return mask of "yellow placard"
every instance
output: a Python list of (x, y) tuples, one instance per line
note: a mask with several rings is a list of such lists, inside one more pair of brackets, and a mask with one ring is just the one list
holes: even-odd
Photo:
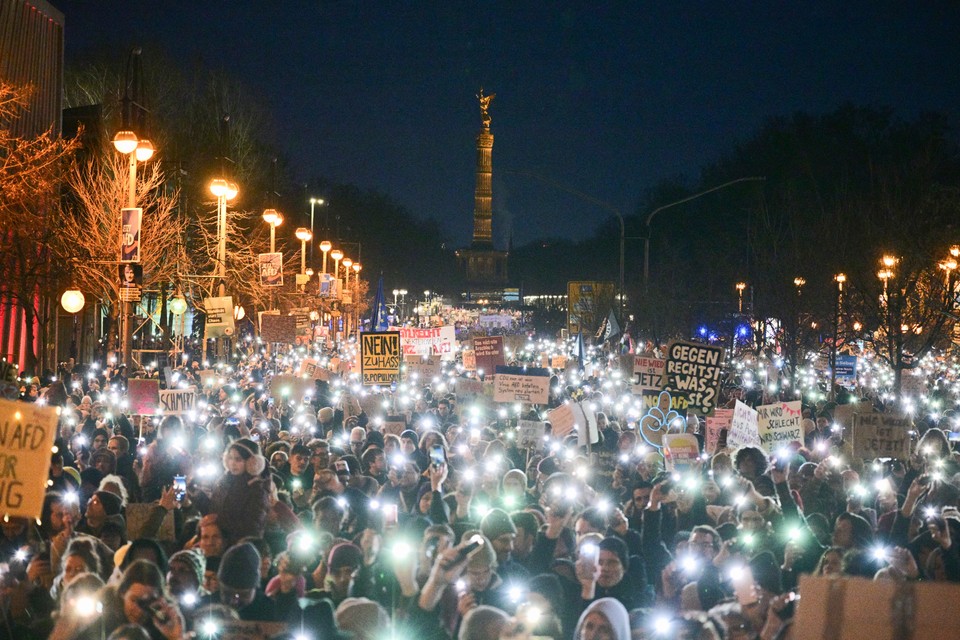
[(40, 519), (51, 459), (51, 451), (56, 436), (59, 410), (53, 407), (4, 400), (0, 402), (0, 515)]

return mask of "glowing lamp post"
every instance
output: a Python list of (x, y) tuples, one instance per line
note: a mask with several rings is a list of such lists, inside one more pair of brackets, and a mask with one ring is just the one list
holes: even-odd
[(735, 286), (738, 293), (738, 312), (741, 316), (743, 312), (742, 304), (743, 300), (743, 292), (747, 286), (745, 282), (738, 282)]
[(337, 280), (339, 279), (339, 269), (340, 261), (344, 256), (343, 252), (338, 249), (333, 249), (330, 254), (331, 257), (335, 262), (334, 278)]
[(304, 227), (298, 227), (294, 235), (301, 241), (301, 267), (300, 274), (306, 274), (306, 245), (313, 237), (311, 230)]
[(270, 252), (275, 254), (275, 229), (283, 223), (283, 217), (281, 213), (274, 209), (266, 209), (262, 215), (263, 219), (270, 227)]
[(238, 188), (236, 184), (221, 178), (212, 179), (209, 189), (217, 199), (218, 222), (217, 229), (217, 256), (216, 275), (220, 282), (220, 296), (224, 295), (225, 289), (226, 240), (227, 232), (227, 202), (234, 199), (238, 193)]
[(329, 240), (325, 240), (320, 243), (319, 247), (323, 254), (322, 273), (325, 276), (327, 272), (327, 254), (332, 250), (332, 244)]
[(344, 267), (345, 273), (345, 288), (349, 289), (350, 277), (350, 269), (353, 264), (353, 260), (348, 257), (344, 257), (342, 261)]
[(837, 357), (839, 334), (839, 329), (841, 306), (844, 284), (846, 281), (846, 274), (841, 273), (834, 275), (834, 279), (837, 284), (837, 290), (835, 308), (835, 315), (834, 332), (831, 357), (831, 377), (830, 400), (835, 402), (836, 396), (836, 379)]

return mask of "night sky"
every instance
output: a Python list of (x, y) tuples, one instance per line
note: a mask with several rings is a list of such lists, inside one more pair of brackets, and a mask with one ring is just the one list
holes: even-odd
[(683, 175), (694, 182), (700, 169), (752, 135), (769, 116), (830, 111), (845, 102), (892, 107), (905, 118), (930, 109), (960, 115), (960, 2), (627, 2), (605, 3), (514, 2), (372, 2), (51, 0), (66, 15), (66, 62), (107, 46), (117, 46), (119, 66), (130, 45), (161, 46), (177, 61), (203, 60), (208, 67), (221, 68), (259, 96), (274, 114), (277, 147), (296, 168), (301, 183), (317, 175), (384, 192), (418, 216), (441, 219), (455, 247), (468, 243), (472, 227), (474, 147), (480, 121), (475, 95), (480, 87), (497, 94), (491, 109), (494, 146), (494, 234), (502, 248), (512, 228), (515, 246), (541, 237), (588, 237), (610, 213), (525, 177), (503, 173), (507, 170), (533, 172), (575, 188), (631, 214), (658, 180)]

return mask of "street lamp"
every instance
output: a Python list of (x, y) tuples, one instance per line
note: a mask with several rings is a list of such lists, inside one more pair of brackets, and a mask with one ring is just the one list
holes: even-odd
[(841, 301), (843, 293), (843, 287), (846, 280), (845, 274), (839, 273), (834, 276), (834, 279), (837, 284), (837, 290), (835, 308), (835, 315), (834, 332), (832, 348), (831, 367), (831, 377), (830, 400), (835, 402), (836, 396), (836, 378), (837, 356), (839, 333), (839, 327), (841, 307)]
[[(309, 201), (311, 206), (310, 211), (310, 229), (311, 237), (314, 233), (314, 208), (316, 204), (323, 205), (325, 201), (321, 198), (310, 197)], [(310, 252), (310, 261), (313, 265), (313, 246), (311, 243)]]
[(295, 230), (295, 237), (301, 241), (301, 267), (300, 274), (306, 274), (306, 244), (312, 239), (313, 235), (311, 230), (304, 227), (300, 227)]
[(345, 288), (349, 289), (350, 277), (350, 269), (353, 264), (353, 260), (348, 257), (344, 257), (342, 261), (345, 271)]
[(334, 280), (339, 280), (339, 271), (340, 261), (343, 257), (343, 252), (339, 249), (333, 249), (330, 254), (331, 257), (335, 262)]
[(281, 225), (283, 221), (283, 215), (278, 211), (271, 208), (264, 211), (262, 215), (263, 219), (270, 227), (270, 252), (275, 254), (275, 231), (276, 227)]
[(225, 272), (226, 250), (227, 220), (227, 201), (235, 198), (238, 193), (237, 185), (222, 178), (212, 180), (209, 188), (211, 192), (217, 199), (217, 209), (218, 215), (217, 236), (218, 240), (216, 275), (220, 282), (220, 295), (223, 296), (225, 292)]
[(738, 293), (738, 312), (741, 316), (743, 312), (742, 310), (743, 292), (747, 286), (745, 282), (738, 282), (735, 286)]
[(326, 275), (327, 271), (327, 253), (332, 249), (332, 244), (329, 240), (325, 240), (320, 243), (319, 247), (323, 254), (322, 274)]
[(81, 311), (85, 304), (85, 297), (79, 289), (73, 288), (65, 291), (61, 296), (60, 302), (63, 308), (73, 316), (73, 326), (71, 350), (71, 356), (80, 362), (80, 348), (79, 350), (80, 338), (79, 327), (77, 313)]

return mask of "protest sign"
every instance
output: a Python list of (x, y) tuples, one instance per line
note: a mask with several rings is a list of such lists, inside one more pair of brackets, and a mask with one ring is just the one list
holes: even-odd
[(853, 456), (862, 459), (870, 459), (878, 457), (907, 459), (910, 454), (910, 438), (911, 420), (907, 415), (887, 414), (872, 411), (856, 414), (853, 421)]
[(670, 344), (667, 350), (665, 370), (664, 390), (683, 393), (689, 401), (689, 411), (705, 416), (710, 415), (716, 406), (722, 369), (723, 347), (677, 341)]
[(546, 404), (549, 400), (549, 372), (539, 368), (505, 367), (496, 367), (496, 374), (494, 384), (494, 402), (523, 402), (537, 404)]
[(471, 401), (477, 397), (483, 395), (483, 383), (480, 379), (466, 378), (457, 378), (455, 382), (455, 389), (456, 399), (458, 404)]
[(441, 360), (439, 356), (430, 356), (425, 358), (420, 356), (415, 356), (411, 357), (405, 357), (405, 379), (410, 380), (415, 378), (421, 382), (430, 382), (433, 378), (441, 375)]
[(576, 418), (571, 404), (567, 403), (549, 411), (547, 418), (551, 425), (552, 429), (552, 435), (556, 438), (563, 438), (572, 433), (576, 426)]
[(666, 360), (664, 359), (641, 355), (635, 355), (633, 358), (633, 365), (632, 369), (633, 379), (633, 392), (638, 394), (645, 390), (654, 390), (659, 392), (664, 386), (664, 376), (666, 365)]
[(504, 354), (503, 336), (493, 336), (491, 337), (477, 337), (473, 338), (474, 353), (476, 364), (476, 369), (483, 372), (488, 375), (494, 372), (498, 366), (505, 365)]
[(758, 431), (758, 413), (748, 405), (737, 400), (733, 413), (730, 429), (728, 437), (728, 442), (731, 447), (737, 447), (745, 445), (760, 446), (760, 439)]
[(159, 391), (159, 405), (163, 415), (183, 415), (195, 409), (197, 393), (196, 388), (192, 386), (184, 389), (172, 389)]
[(205, 339), (218, 338), (224, 336), (228, 337), (233, 335), (235, 331), (233, 299), (230, 295), (223, 297), (212, 297), (204, 299), (204, 311), (206, 315), (205, 326)]
[(801, 423), (802, 419), (801, 402), (796, 400), (791, 402), (781, 402), (757, 407), (758, 433), (762, 449), (768, 453), (773, 453), (779, 448), (794, 442), (804, 444), (804, 435)]
[(401, 372), (402, 352), (399, 332), (363, 332), (361, 336), (361, 348), (360, 352), (362, 384), (366, 386), (375, 385), (389, 385), (400, 382)]
[(208, 389), (217, 385), (218, 383), (218, 374), (216, 370), (200, 370), (198, 373), (200, 379), (201, 385), (204, 389)]
[(315, 382), (311, 379), (304, 379), (293, 375), (285, 374), (273, 376), (270, 387), (271, 397), (273, 397), (275, 402), (293, 401), (298, 403), (303, 401), (308, 395), (312, 395), (315, 391)]
[(662, 448), (662, 437), (667, 433), (682, 433), (686, 431), (686, 417), (673, 408), (674, 401), (669, 391), (656, 392), (656, 402), (647, 409), (646, 413), (640, 420), (638, 424), (638, 432), (649, 445), (658, 450)]
[(861, 402), (859, 403), (839, 404), (834, 408), (832, 416), (833, 421), (829, 429), (839, 428), (839, 436), (847, 440), (852, 432), (854, 423), (855, 416), (860, 413), (864, 413), (872, 411), (872, 404), (868, 402)]
[(3, 461), (0, 476), (0, 515), (26, 518), (31, 520), (40, 519), (51, 459), (51, 450), (57, 434), (58, 409), (37, 404), (2, 400), (0, 404), (0, 455)]
[(705, 443), (704, 452), (712, 455), (716, 453), (719, 442), (722, 429), (730, 429), (734, 411), (731, 409), (716, 409), (713, 414), (705, 419), (706, 423)]
[(462, 352), (462, 358), (463, 366), (466, 371), (476, 371), (477, 367), (476, 352), (472, 349), (464, 349)]
[(279, 343), (292, 345), (296, 343), (297, 335), (297, 320), (295, 316), (285, 316), (268, 314), (264, 314), (261, 318), (261, 340), (265, 343)]
[(399, 436), (406, 428), (406, 422), (403, 416), (397, 415), (386, 416), (383, 422), (381, 430), (383, 434), (391, 434)]
[(541, 421), (523, 420), (518, 421), (517, 448), (538, 448), (543, 446), (543, 440), (545, 432), (545, 423)]
[(695, 435), (688, 433), (677, 434), (667, 433), (662, 436), (663, 452), (666, 471), (672, 471), (683, 472), (693, 469), (699, 457), (699, 443)]
[(260, 279), (261, 286), (283, 286), (283, 255), (279, 252), (274, 253), (262, 253), (258, 254), (258, 263)]
[(128, 381), (127, 397), (129, 410), (130, 415), (155, 415), (159, 404), (159, 380), (153, 379), (145, 379), (133, 378)]
[(312, 379), (329, 380), (329, 376), (330, 372), (325, 368), (320, 365), (319, 361), (315, 358), (304, 358), (301, 362), (298, 371), (298, 376)]
[(858, 360), (857, 356), (849, 355), (836, 355), (836, 370), (835, 372), (836, 382), (842, 386), (851, 387), (856, 385), (857, 379), (857, 368)]
[[(689, 405), (689, 401), (683, 394), (673, 393), (670, 396), (670, 405), (669, 409), (676, 411), (679, 415), (686, 417)], [(661, 391), (652, 389), (645, 389), (640, 393), (641, 399), (642, 410), (645, 411), (658, 405)]]
[(403, 327), (399, 329), (401, 344), (404, 356), (426, 356), (437, 355), (443, 360), (453, 360), (456, 352), (456, 340), (455, 329), (453, 325), (439, 327), (423, 328)]

